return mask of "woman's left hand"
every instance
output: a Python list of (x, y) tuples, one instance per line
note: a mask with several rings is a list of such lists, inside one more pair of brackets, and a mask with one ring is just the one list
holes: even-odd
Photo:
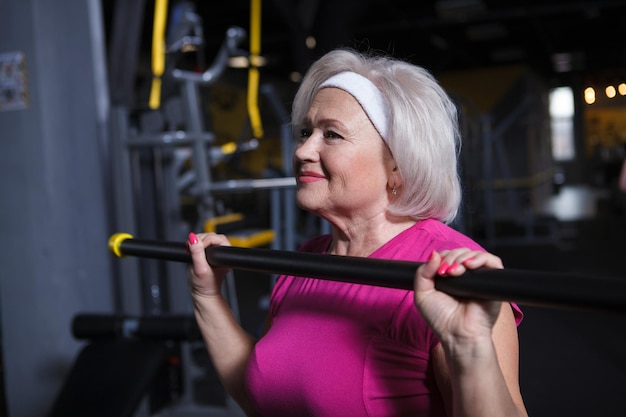
[(504, 268), (501, 259), (493, 254), (464, 248), (448, 250), (439, 253), (434, 251), (428, 261), (419, 267), (416, 273), (414, 285), (415, 293), (415, 304), (427, 322), (444, 345), (454, 343), (473, 340), (484, 337), (491, 337), (491, 331), (499, 313), (502, 302), (471, 299), (458, 299), (436, 289), (434, 280), (437, 275), (444, 277), (449, 276), (460, 276), (468, 270), (482, 267), (500, 269)]

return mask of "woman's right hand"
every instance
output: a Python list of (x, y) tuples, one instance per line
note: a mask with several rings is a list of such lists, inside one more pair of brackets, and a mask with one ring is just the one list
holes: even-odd
[(213, 233), (204, 233), (198, 234), (190, 233), (187, 244), (192, 258), (192, 263), (188, 270), (188, 280), (192, 295), (207, 296), (221, 296), (221, 292), (222, 284), (230, 268), (214, 268), (210, 266), (206, 258), (205, 249), (210, 246), (232, 246), (225, 235)]

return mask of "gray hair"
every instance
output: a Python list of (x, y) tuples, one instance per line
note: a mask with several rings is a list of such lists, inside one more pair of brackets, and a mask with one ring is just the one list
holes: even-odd
[(456, 106), (431, 73), (423, 68), (389, 56), (363, 54), (349, 49), (337, 49), (326, 54), (314, 63), (305, 76), (295, 96), (292, 109), (292, 128), (295, 135), (322, 83), (335, 74), (346, 71), (352, 71), (369, 79), (382, 93), (388, 110), (389, 124), (389, 137), (385, 138), (402, 178), (402, 185), (396, 198), (386, 210), (391, 214), (419, 220), (433, 218), (449, 223), (455, 219), (461, 200), (461, 188), (457, 165), (458, 152), (460, 141)]

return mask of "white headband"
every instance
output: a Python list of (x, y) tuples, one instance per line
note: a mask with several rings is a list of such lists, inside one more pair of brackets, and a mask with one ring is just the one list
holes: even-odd
[(388, 131), (388, 119), (385, 112), (384, 98), (380, 90), (368, 79), (356, 73), (347, 71), (336, 74), (325, 81), (320, 85), (320, 89), (328, 87), (334, 87), (343, 90), (353, 96), (359, 103), (380, 135), (386, 142)]

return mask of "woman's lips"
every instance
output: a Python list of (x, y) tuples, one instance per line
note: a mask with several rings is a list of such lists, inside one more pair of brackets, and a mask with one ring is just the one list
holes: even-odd
[(299, 174), (298, 178), (299, 182), (304, 183), (309, 183), (319, 181), (325, 179), (324, 175), (316, 172), (310, 171), (304, 171)]

